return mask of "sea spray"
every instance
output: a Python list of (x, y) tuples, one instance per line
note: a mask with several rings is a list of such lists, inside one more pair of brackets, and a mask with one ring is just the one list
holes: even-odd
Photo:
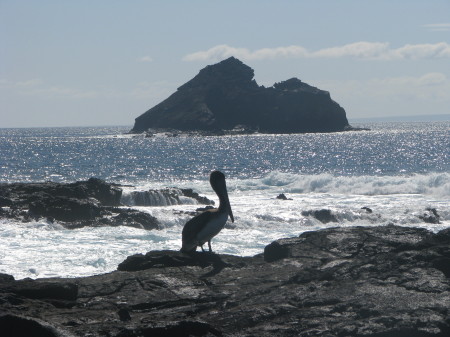
[[(325, 193), (348, 194), (373, 195), (410, 194), (423, 194), (445, 198), (450, 198), (450, 173), (411, 174), (407, 175), (383, 176), (370, 175), (356, 176), (335, 176), (327, 173), (315, 175), (308, 175), (287, 173), (275, 171), (262, 178), (258, 179), (230, 179), (230, 190), (236, 190), (243, 191), (250, 190), (273, 191), (273, 193), (281, 192), (292, 193)], [(199, 186), (203, 190), (206, 186)]]

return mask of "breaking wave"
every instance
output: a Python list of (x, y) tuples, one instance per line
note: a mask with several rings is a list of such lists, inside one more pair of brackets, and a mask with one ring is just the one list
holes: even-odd
[(275, 171), (270, 173), (264, 177), (259, 179), (240, 180), (232, 180), (229, 188), (237, 190), (273, 190), (290, 193), (326, 193), (341, 194), (374, 195), (409, 194), (422, 194), (445, 198), (450, 196), (450, 173), (440, 173), (418, 174), (403, 176), (334, 176), (330, 174), (307, 175), (284, 173)]
[(123, 193), (121, 199), (121, 203), (128, 206), (166, 206), (186, 204), (197, 204), (198, 202), (193, 198), (188, 197), (184, 196), (183, 191), (179, 189), (173, 188), (167, 188), (163, 190), (134, 191), (132, 191)]

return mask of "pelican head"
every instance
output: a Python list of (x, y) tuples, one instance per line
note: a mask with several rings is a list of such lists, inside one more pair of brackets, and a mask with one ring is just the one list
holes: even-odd
[(220, 200), (219, 211), (226, 210), (232, 222), (234, 222), (234, 218), (229, 200), (227, 189), (226, 187), (225, 176), (222, 172), (216, 170), (210, 173), (210, 182), (211, 186), (216, 193)]

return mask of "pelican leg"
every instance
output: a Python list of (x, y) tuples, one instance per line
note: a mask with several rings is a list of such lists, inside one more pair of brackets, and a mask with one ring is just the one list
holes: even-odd
[(205, 251), (202, 244), (201, 246), (200, 244), (200, 246), (202, 250), (202, 252), (206, 252)]
[(208, 241), (209, 252), (212, 252), (211, 244), (211, 240)]

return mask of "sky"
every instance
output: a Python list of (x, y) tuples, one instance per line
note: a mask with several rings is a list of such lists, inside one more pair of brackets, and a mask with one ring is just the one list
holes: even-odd
[(344, 108), (349, 119), (450, 114), (450, 0), (276, 0), (229, 0), (225, 1), (205, 0), (126, 1), (106, 0), (0, 0), (0, 127), (91, 126), (133, 125), (134, 119), (166, 98), (206, 66), (233, 55), (254, 69), (256, 83), (267, 86), (295, 77), (309, 84), (330, 92), (332, 98)]

